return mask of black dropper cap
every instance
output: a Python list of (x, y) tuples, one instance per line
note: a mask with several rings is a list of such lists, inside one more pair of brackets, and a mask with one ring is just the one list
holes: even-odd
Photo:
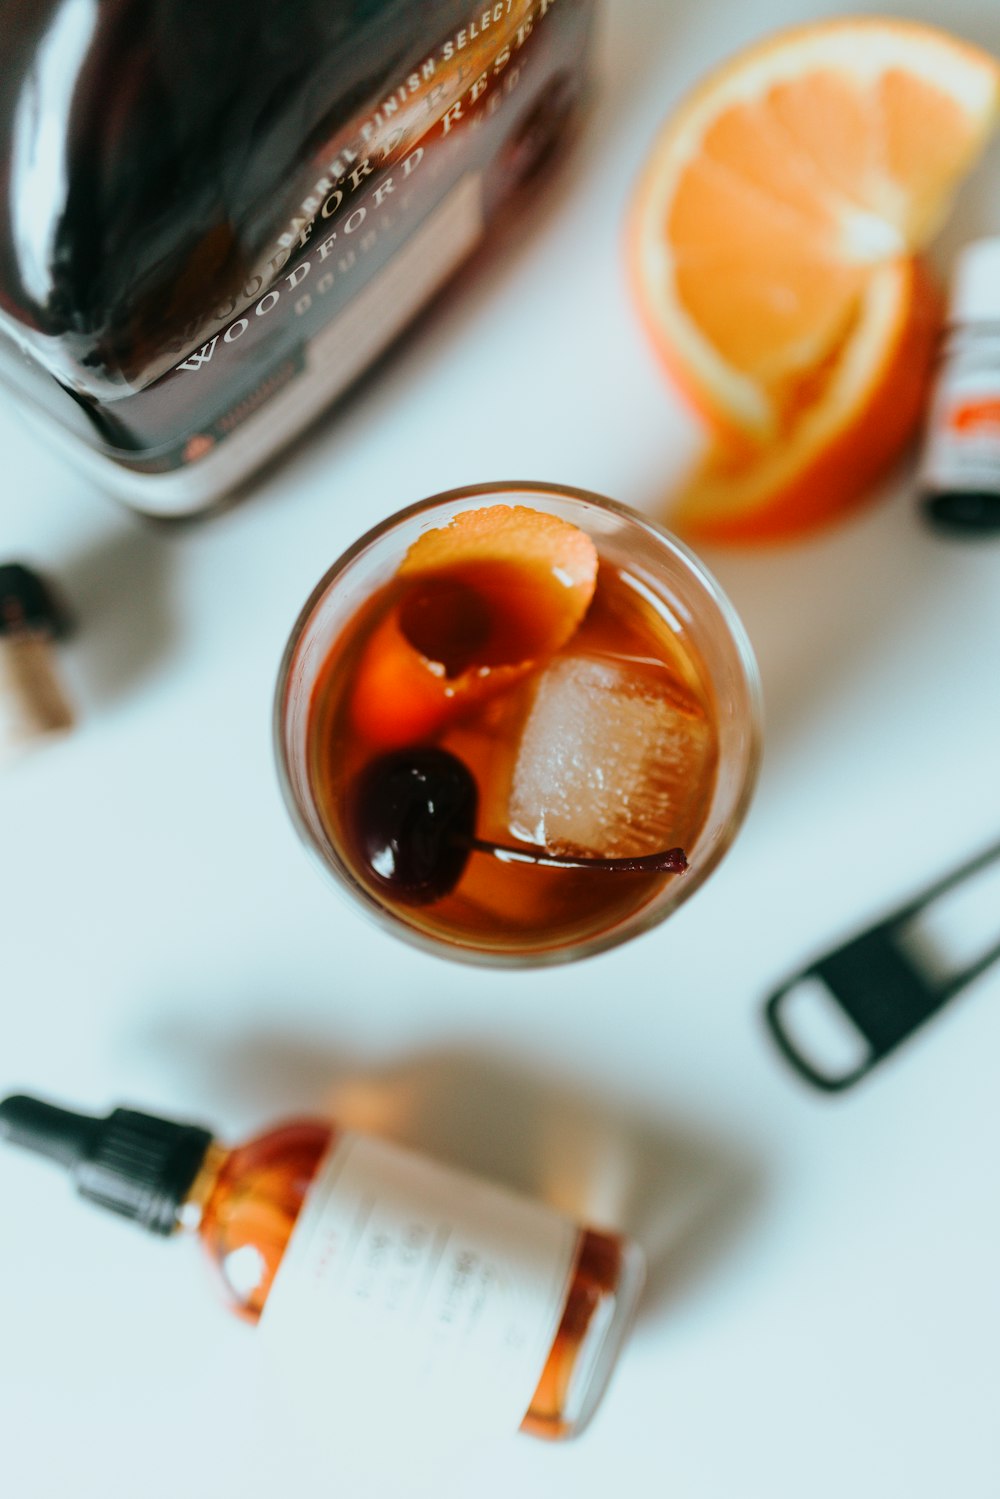
[(0, 1101), (0, 1138), (53, 1159), (68, 1169), (80, 1195), (109, 1210), (136, 1221), (153, 1234), (167, 1235), (177, 1227), (179, 1212), (188, 1195), (213, 1138), (208, 1130), (125, 1109), (117, 1109), (104, 1118), (79, 1114), (21, 1094)]
[(20, 562), (0, 562), (0, 757), (3, 761), (46, 737), (72, 729), (75, 716), (61, 680), (54, 644), (70, 633), (71, 621), (58, 593), (46, 579)]
[(32, 569), (19, 562), (0, 563), (0, 634), (12, 634), (23, 631), (37, 632), (56, 638), (63, 638), (71, 632), (71, 620), (62, 600), (49, 582)]

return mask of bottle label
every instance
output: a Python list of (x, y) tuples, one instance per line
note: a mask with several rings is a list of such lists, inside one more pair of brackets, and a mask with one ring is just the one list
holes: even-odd
[(357, 1440), (359, 1430), (418, 1436), (446, 1425), (466, 1437), (514, 1431), (526, 1413), (556, 1335), (569, 1284), (579, 1230), (573, 1222), (549, 1208), (385, 1142), (351, 1134), (340, 1136), (312, 1185), (265, 1306), (260, 1328), (272, 1355), (294, 1372), (295, 1385), (322, 1402), (323, 1418)]
[(988, 369), (979, 369), (945, 379), (934, 400), (929, 426), (930, 434), (922, 467), (922, 484), (925, 489), (941, 492), (983, 491), (1000, 493), (1000, 372)]

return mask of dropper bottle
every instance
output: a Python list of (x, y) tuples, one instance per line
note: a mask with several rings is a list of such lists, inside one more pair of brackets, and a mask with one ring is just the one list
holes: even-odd
[[(549, 1440), (573, 1436), (585, 1425), (603, 1393), (641, 1290), (645, 1262), (638, 1246), (615, 1234), (589, 1229), (540, 1204), (382, 1140), (347, 1132), (319, 1119), (288, 1123), (228, 1149), (205, 1128), (119, 1108), (103, 1118), (78, 1113), (20, 1094), (0, 1102), (0, 1137), (61, 1164), (83, 1197), (161, 1236), (185, 1231), (201, 1238), (233, 1312), (265, 1330), (278, 1354), (331, 1385), (330, 1407), (349, 1420), (351, 1402), (376, 1379), (382, 1417), (391, 1424), (393, 1391), (411, 1419), (415, 1399), (433, 1419), (526, 1432)], [(404, 1389), (399, 1370), (420, 1371)]]
[(948, 320), (929, 416), (919, 482), (924, 517), (936, 531), (970, 539), (1000, 533), (1000, 236), (976, 241), (965, 248), (956, 261), (950, 292)]

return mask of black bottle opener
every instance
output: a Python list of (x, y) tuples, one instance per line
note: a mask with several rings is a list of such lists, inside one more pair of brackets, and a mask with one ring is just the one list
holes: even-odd
[[(782, 1054), (802, 1077), (819, 1089), (833, 1093), (853, 1086), (945, 1004), (1000, 957), (1000, 886), (997, 892), (993, 930), (998, 936), (972, 960), (945, 973), (911, 937), (941, 900), (961, 890), (1000, 859), (999, 842), (925, 890), (872, 927), (809, 965), (772, 994), (765, 1004), (765, 1020)], [(841, 1072), (827, 1070), (801, 1046), (788, 1022), (790, 1006), (808, 988), (838, 1008), (865, 1052), (861, 1061)]]

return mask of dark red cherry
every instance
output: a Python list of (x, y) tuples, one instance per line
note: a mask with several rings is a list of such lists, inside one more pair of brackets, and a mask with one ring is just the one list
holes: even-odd
[(356, 847), (368, 875), (395, 900), (412, 905), (428, 904), (448, 894), (457, 884), (468, 861), (474, 837), (478, 800), (476, 782), (467, 767), (451, 753), (431, 746), (390, 752), (371, 761), (360, 774), (351, 791), (350, 813)]

